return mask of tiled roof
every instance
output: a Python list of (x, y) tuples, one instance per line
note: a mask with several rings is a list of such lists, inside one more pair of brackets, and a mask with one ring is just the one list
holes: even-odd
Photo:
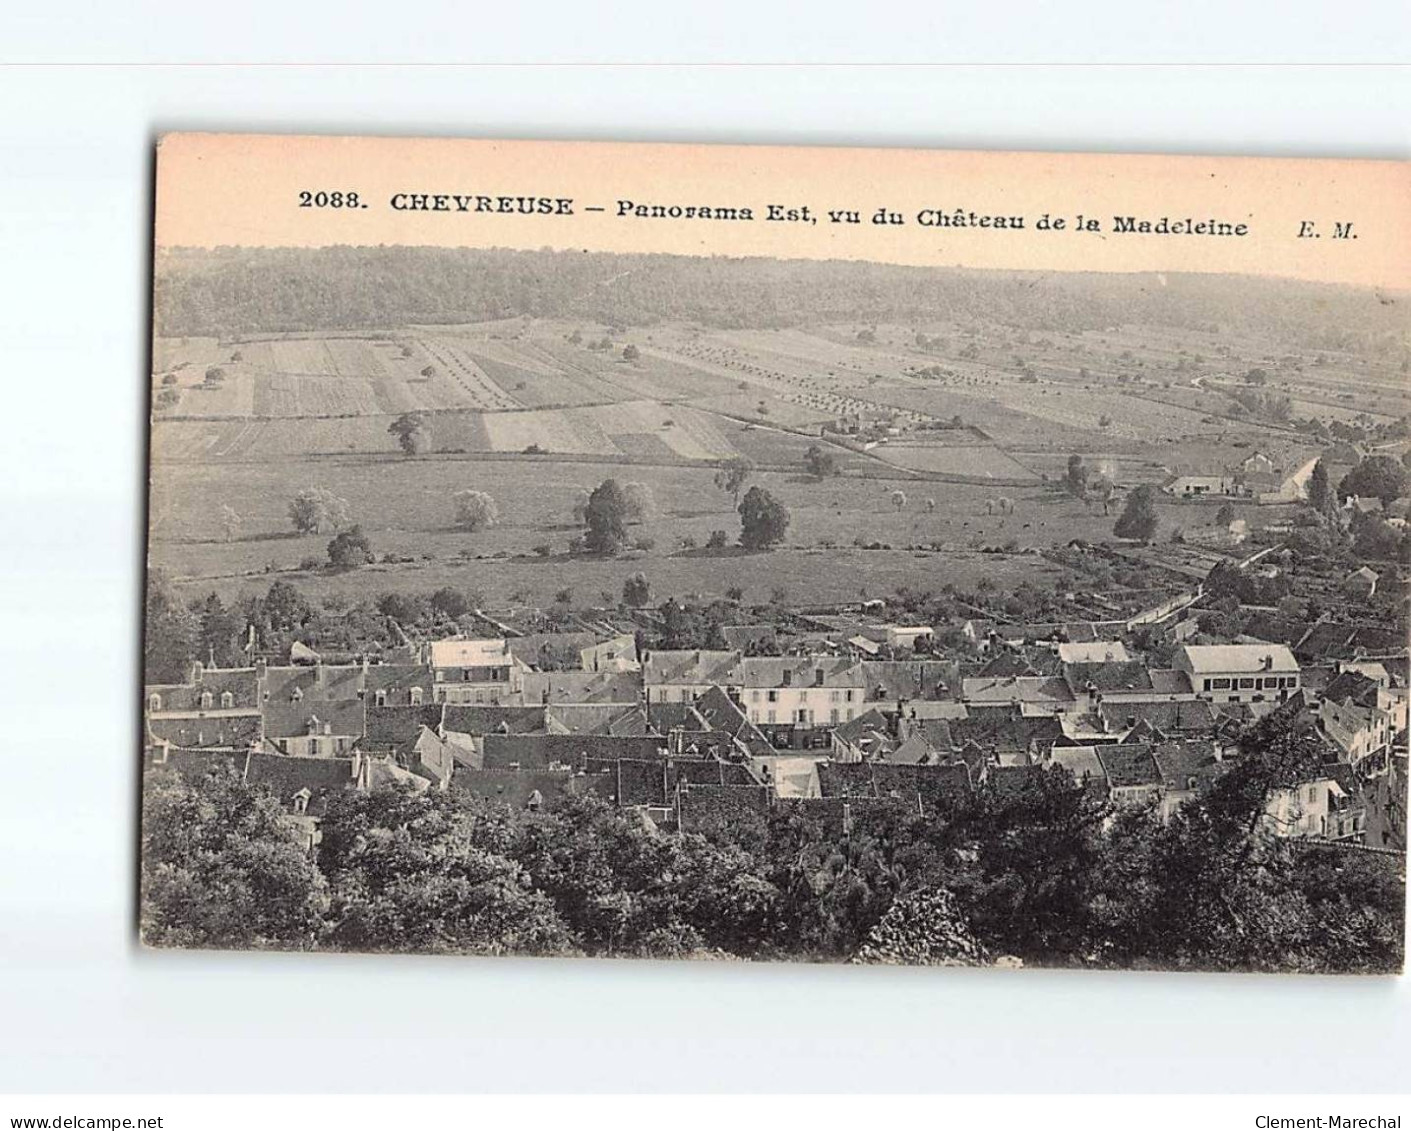
[(867, 699), (885, 702), (923, 700), (953, 699), (958, 696), (961, 680), (959, 665), (951, 662), (932, 660), (890, 661), (869, 661), (861, 663)]
[(282, 703), (271, 701), (265, 705), (264, 714), (265, 736), (272, 739), (283, 739), (310, 734), (310, 719), (316, 719), (318, 724), (316, 733), (358, 737), (364, 732), (364, 703), (358, 699), (334, 701), (333, 700), (306, 700), (296, 703)]
[(441, 725), (442, 707), (438, 703), (420, 706), (366, 706), (362, 746), (366, 748), (393, 749), (415, 742), (423, 726), (434, 730)]
[(647, 686), (664, 685), (712, 686), (738, 685), (739, 681), (737, 668), (741, 658), (738, 650), (655, 650), (648, 653), (643, 664), (643, 678)]
[(1032, 742), (1041, 748), (1046, 747), (1061, 738), (1063, 733), (1060, 721), (1052, 716), (1026, 716), (1002, 707), (972, 711), (967, 718), (948, 720), (953, 739), (961, 743), (972, 741), (987, 749), (992, 747), (999, 753), (1027, 752)]
[(1090, 683), (1098, 692), (1131, 691), (1149, 691), (1153, 689), (1152, 681), (1145, 664), (1139, 661), (1120, 662), (1072, 663), (1064, 665), (1065, 678), (1075, 694), (1082, 694), (1087, 691)]
[(862, 688), (865, 681), (859, 662), (851, 659), (838, 657), (792, 657), (751, 657), (740, 660), (740, 682), (743, 687), (754, 688), (807, 687), (813, 686)]
[(962, 685), (962, 698), (971, 705), (986, 704), (1024, 703), (1043, 704), (1070, 704), (1074, 698), (1073, 692), (1062, 679), (1051, 676), (1021, 676), (1015, 677), (964, 679)]
[(511, 637), (506, 642), (510, 654), (523, 663), (539, 669), (567, 668), (578, 668), (583, 649), (591, 647), (597, 642), (593, 633), (537, 633), (518, 637)]
[(1198, 675), (1214, 673), (1271, 671), (1280, 673), (1298, 671), (1298, 664), (1288, 647), (1275, 643), (1268, 644), (1182, 645), (1181, 649), (1187, 658), (1191, 671)]
[(314, 813), (317, 802), (325, 800), (329, 794), (354, 784), (356, 759), (317, 757), (297, 757), (252, 751), (246, 769), (246, 780), (251, 784), (267, 786), (281, 803), (288, 806), (299, 791), (306, 789), (313, 795), (307, 810)]
[(1160, 784), (1163, 778), (1153, 755), (1153, 747), (1143, 744), (1109, 745), (1094, 748), (1101, 760), (1109, 782), (1113, 788), (1135, 787)]
[(287, 703), (294, 700), (296, 688), (302, 701), (350, 700), (355, 698), (364, 685), (361, 665), (297, 665), (281, 667), (267, 667), (265, 678), (265, 705)]
[(560, 671), (556, 672), (528, 672), (523, 675), (523, 697), (526, 704), (597, 703), (636, 704), (642, 699), (636, 672), (588, 672)]
[(537, 706), (453, 705), (445, 704), (442, 725), (447, 731), (478, 736), (498, 732), (524, 734), (544, 731), (546, 707)]
[(159, 715), (146, 717), (147, 733), (155, 740), (168, 742), (178, 747), (225, 747), (245, 749), (259, 740), (262, 734), (262, 719), (259, 713), (247, 712), (236, 714), (177, 715), (173, 716)]
[(1218, 714), (1212, 703), (1202, 700), (1178, 700), (1176, 701), (1126, 702), (1103, 701), (1097, 705), (1097, 712), (1110, 731), (1120, 731), (1145, 721), (1168, 735), (1180, 732), (1201, 732), (1213, 729)]
[(639, 758), (664, 760), (662, 756), (665, 740), (658, 736), (556, 735), (547, 734), (522, 735), (490, 733), (484, 736), (484, 768), (489, 769), (518, 767), (522, 769), (546, 768), (553, 763), (579, 768), (589, 759)]

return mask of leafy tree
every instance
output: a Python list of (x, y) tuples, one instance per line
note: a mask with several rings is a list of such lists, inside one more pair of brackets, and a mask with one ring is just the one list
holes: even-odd
[(1321, 514), (1331, 513), (1335, 508), (1336, 502), (1332, 489), (1326, 463), (1320, 458), (1315, 464), (1308, 481), (1308, 503), (1313, 510)]
[(199, 625), (196, 655), (221, 667), (234, 667), (240, 656), (240, 640), (243, 626), (241, 617), (236, 611), (226, 607), (217, 594), (211, 593), (201, 607), (199, 615)]
[(615, 479), (609, 478), (601, 483), (589, 496), (584, 516), (587, 529), (584, 538), (585, 547), (591, 552), (602, 553), (615, 553), (626, 542), (626, 525), (629, 513), (629, 503), (623, 489)]
[(173, 946), (301, 949), (317, 944), (328, 896), (323, 878), (308, 856), (298, 835), (269, 791), (244, 785), (233, 766), (216, 769), (193, 783), (186, 782), (170, 769), (150, 773), (143, 788), (141, 926), (143, 940), (151, 944)]
[(822, 447), (818, 444), (812, 444), (805, 452), (803, 460), (807, 472), (816, 479), (822, 480), (838, 473), (837, 460), (835, 453)]
[(655, 509), (654, 498), (650, 488), (643, 482), (628, 482), (621, 487), (626, 504), (626, 514), (625, 521), (629, 523), (640, 523), (652, 517)]
[(327, 551), (330, 564), (336, 569), (354, 569), (373, 561), (374, 557), (369, 540), (363, 533), (360, 526), (356, 524), (349, 529), (341, 532), (330, 541)]
[(158, 394), (155, 400), (155, 405), (160, 410), (174, 408), (180, 401), (180, 393), (178, 389), (174, 388), (163, 388)]
[(650, 587), (649, 582), (645, 574), (639, 571), (631, 575), (624, 581), (622, 595), (623, 604), (633, 608), (642, 608), (650, 603)]
[(716, 473), (714, 480), (716, 487), (730, 494), (734, 504), (738, 505), (740, 493), (753, 470), (752, 464), (743, 457), (734, 457), (725, 463)]
[(219, 521), (224, 538), (227, 543), (235, 541), (239, 534), (243, 520), (242, 516), (232, 507), (227, 504), (222, 504), (219, 513)]
[(197, 653), (199, 624), (197, 618), (181, 601), (170, 580), (162, 570), (153, 568), (148, 575), (144, 625), (144, 678), (147, 683), (185, 682)]
[(1114, 533), (1117, 537), (1134, 539), (1145, 542), (1150, 541), (1155, 535), (1159, 522), (1155, 506), (1155, 497), (1153, 487), (1144, 484), (1136, 488), (1128, 495), (1123, 511), (1114, 526)]
[(1065, 486), (1069, 494), (1077, 498), (1082, 498), (1086, 496), (1089, 471), (1081, 456), (1075, 453), (1070, 456), (1067, 462), (1065, 481)]
[(346, 500), (321, 487), (309, 487), (299, 492), (291, 501), (289, 507), (290, 519), (299, 534), (317, 534), (327, 529), (338, 530), (349, 522), (349, 506)]
[(318, 861), (330, 888), (330, 941), (337, 947), (360, 951), (416, 951), (469, 954), (562, 954), (574, 951), (572, 936), (549, 897), (533, 888), (531, 877), (502, 851), (508, 846), (501, 819), (477, 811), (462, 795), (432, 791), (419, 794), (399, 785), (364, 793), (349, 790), (334, 797), (323, 821)]
[(396, 592), (385, 592), (378, 598), (376, 608), (379, 613), (403, 625), (413, 625), (423, 617), (425, 606), (420, 598), (414, 595)]
[(220, 367), (210, 367), (205, 371), (204, 378), (204, 383), (208, 386), (214, 387), (222, 384), (226, 375), (226, 371)]
[(905, 508), (907, 502), (907, 498), (904, 491), (898, 489), (891, 492), (889, 498), (893, 508), (899, 512)]
[(769, 492), (758, 485), (748, 491), (738, 508), (742, 523), (741, 544), (748, 550), (761, 550), (768, 549), (783, 541), (790, 522), (789, 511)]
[(1411, 474), (1402, 463), (1388, 456), (1374, 455), (1366, 458), (1344, 476), (1338, 486), (1338, 495), (1341, 500), (1351, 496), (1379, 498), (1385, 506), (1406, 494)]
[(429, 449), (431, 439), (429, 426), (424, 415), (418, 412), (409, 412), (401, 415), (389, 425), (387, 431), (396, 437), (403, 453), (409, 456), (419, 454)]
[(1231, 523), (1235, 521), (1236, 513), (1234, 506), (1228, 502), (1221, 505), (1217, 511), (1214, 520), (1216, 525), (1224, 527), (1228, 527)]
[(943, 889), (921, 889), (901, 895), (894, 901), (880, 921), (870, 930), (852, 962), (867, 964), (941, 966), (976, 966), (989, 964), (983, 947), (972, 934), (951, 893)]
[(479, 490), (466, 489), (455, 493), (452, 497), (455, 508), (456, 524), (463, 529), (475, 531), (495, 524), (499, 518), (498, 506), (494, 498), (487, 493)]
[(706, 543), (706, 548), (715, 550), (724, 549), (728, 543), (728, 534), (723, 530), (718, 529), (712, 531), (708, 537)]
[(429, 606), (437, 613), (454, 620), (466, 615), (471, 609), (471, 603), (466, 594), (460, 590), (450, 586), (445, 586), (434, 591), (428, 599)]
[(640, 352), (637, 346), (632, 344), (627, 344), (623, 349), (621, 355), (622, 360), (629, 363), (636, 362), (640, 357)]

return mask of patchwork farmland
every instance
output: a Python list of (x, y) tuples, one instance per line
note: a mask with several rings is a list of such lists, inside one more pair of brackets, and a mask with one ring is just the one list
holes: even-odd
[[(1228, 393), (1239, 373), (1273, 360), (1269, 340), (1131, 326), (1042, 333), (963, 320), (904, 326), (822, 322), (779, 329), (720, 329), (676, 322), (628, 329), (590, 320), (516, 318), (448, 325), (411, 324), (381, 330), (159, 338), (154, 347), (152, 561), (193, 591), (252, 592), (287, 574), (312, 593), (353, 594), (460, 583), (499, 603), (545, 603), (571, 585), (590, 595), (616, 592), (629, 572), (646, 571), (658, 592), (791, 591), (819, 601), (848, 601), (892, 583), (938, 585), (1011, 571), (1031, 577), (1049, 568), (1036, 553), (1075, 538), (1109, 538), (1113, 515), (1051, 489), (1075, 452), (1119, 485), (1158, 482), (1189, 460), (1229, 465), (1258, 449), (1292, 465), (1318, 448), (1285, 422), (1250, 418)], [(345, 496), (380, 560), (353, 572), (312, 571), (328, 537), (292, 533), (287, 503), (309, 485)], [(569, 558), (584, 494), (608, 477), (646, 485), (653, 505), (628, 531), (634, 549), (613, 559)], [(1404, 385), (1331, 352), (1298, 372), (1284, 365), (1276, 382), (1306, 408), (1337, 419), (1346, 390), (1363, 381), (1386, 414), (1411, 410)], [(785, 503), (792, 518), (784, 545), (770, 555), (745, 555), (732, 546), (740, 529), (733, 496), (715, 482), (730, 461), (747, 461), (751, 478)], [(473, 533), (456, 527), (452, 495), (467, 488), (487, 492), (498, 502), (499, 521)], [(388, 427), (408, 412), (419, 415), (421, 448), (407, 456)], [(1200, 506), (1161, 502), (1165, 529), (1209, 522)], [(804, 455), (816, 446), (830, 462), (824, 477), (808, 473)], [(719, 530), (731, 546), (703, 550)]]

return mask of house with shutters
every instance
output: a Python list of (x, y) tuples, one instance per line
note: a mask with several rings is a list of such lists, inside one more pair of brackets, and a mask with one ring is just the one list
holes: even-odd
[(520, 702), (524, 676), (530, 666), (513, 653), (505, 639), (475, 639), (453, 638), (430, 643), (428, 650), (433, 683), (433, 699), (437, 703), (507, 705)]
[(1300, 687), (1300, 665), (1289, 648), (1283, 644), (1253, 644), (1183, 645), (1176, 651), (1174, 667), (1186, 673), (1196, 695), (1217, 703), (1281, 702)]

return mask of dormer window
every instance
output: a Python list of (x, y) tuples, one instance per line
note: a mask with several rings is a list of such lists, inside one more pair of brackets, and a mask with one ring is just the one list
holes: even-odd
[(375, 705), (379, 707), (384, 707), (387, 703), (387, 691), (384, 689), (380, 689), (375, 692)]
[(412, 687), (410, 690), (410, 704), (414, 706), (420, 706), (423, 702), (423, 689), (420, 687)]
[(295, 686), (291, 692), (290, 697), (292, 702), (302, 701), (303, 696), (302, 688)]
[(297, 792), (292, 799), (292, 809), (295, 814), (302, 815), (306, 813), (309, 801), (311, 800), (311, 793), (306, 787)]
[(226, 691), (221, 694), (221, 707), (224, 709), (231, 709), (234, 705), (234, 697), (232, 692)]
[(212, 694), (207, 691), (200, 694), (200, 709), (205, 710), (211, 708), (214, 702)]
[(148, 704), (148, 709), (152, 712), (159, 712), (162, 708), (162, 702), (160, 694), (153, 694), (149, 695)]

